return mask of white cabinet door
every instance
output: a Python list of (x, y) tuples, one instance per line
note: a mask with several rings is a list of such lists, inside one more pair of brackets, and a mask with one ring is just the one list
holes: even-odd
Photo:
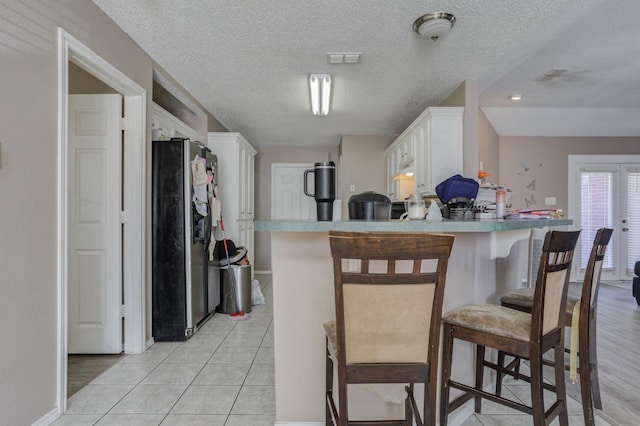
[(398, 167), (397, 154), (395, 150), (391, 150), (387, 155), (387, 196), (392, 200), (397, 200), (398, 196), (397, 189), (397, 182), (394, 178), (398, 172)]
[(238, 188), (237, 192), (238, 214), (239, 219), (254, 219), (254, 174), (255, 160), (253, 155), (245, 145), (240, 142), (237, 146), (237, 153), (236, 155), (238, 175)]
[[(254, 228), (252, 220), (238, 220), (236, 223), (236, 230), (237, 238), (236, 245), (247, 249), (247, 255), (250, 261), (253, 262), (254, 256)], [(253, 276), (253, 270), (252, 273)]]
[(446, 179), (454, 175), (463, 173), (463, 108), (430, 108), (429, 131), (427, 135), (428, 139), (428, 146), (430, 150), (430, 157), (427, 164), (429, 168), (428, 172), (431, 184), (429, 190), (435, 194), (435, 186)]
[(247, 169), (246, 173), (247, 177), (246, 204), (247, 204), (246, 211), (247, 219), (253, 220), (255, 217), (255, 190), (254, 192), (255, 184), (255, 160), (254, 156), (247, 151)]
[(239, 142), (236, 147), (236, 169), (238, 174), (237, 199), (238, 219), (246, 219), (246, 199), (247, 201), (246, 189), (247, 175), (246, 177), (247, 170), (245, 149)]
[(414, 143), (415, 154), (414, 167), (414, 188), (416, 193), (420, 193), (431, 192), (432, 186), (427, 166), (430, 162), (430, 156), (429, 141), (427, 137), (429, 132), (430, 122), (426, 121), (415, 127), (412, 136)]
[[(434, 194), (436, 185), (447, 178), (457, 174), (462, 174), (463, 160), (463, 141), (462, 137), (464, 108), (450, 107), (427, 108), (385, 151), (387, 159), (388, 193), (391, 200), (398, 200), (408, 195), (412, 192), (423, 194)], [(393, 181), (392, 177), (407, 170), (413, 172), (412, 182), (407, 180)]]

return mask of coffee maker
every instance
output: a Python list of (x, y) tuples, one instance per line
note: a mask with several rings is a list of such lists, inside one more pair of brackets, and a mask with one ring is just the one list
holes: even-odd
[[(331, 221), (333, 216), (333, 205), (335, 198), (335, 175), (336, 167), (329, 153), (329, 161), (314, 163), (314, 169), (305, 170), (304, 175), (304, 192), (307, 196), (314, 197), (316, 201), (317, 211), (317, 221)], [(307, 189), (308, 185), (308, 177), (309, 173), (314, 173), (314, 193), (309, 193)]]

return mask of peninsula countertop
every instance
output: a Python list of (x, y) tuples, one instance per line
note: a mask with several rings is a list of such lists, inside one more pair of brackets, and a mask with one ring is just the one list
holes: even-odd
[(475, 232), (497, 232), (549, 227), (568, 226), (574, 224), (572, 219), (502, 219), (498, 220), (490, 219), (456, 220), (444, 219), (440, 221), (414, 220), (396, 220), (382, 221), (360, 220), (336, 221), (288, 220), (259, 220), (255, 222), (255, 230), (267, 232), (327, 232), (331, 230), (352, 231), (402, 231), (413, 232), (417, 231), (450, 233)]

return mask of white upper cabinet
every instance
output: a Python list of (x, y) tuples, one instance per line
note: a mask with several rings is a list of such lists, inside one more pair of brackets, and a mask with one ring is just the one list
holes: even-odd
[(450, 176), (463, 173), (463, 108), (453, 107), (429, 107), (384, 151), (387, 158), (387, 177), (388, 197), (393, 200), (401, 200), (405, 198), (411, 193), (434, 194), (436, 185)]

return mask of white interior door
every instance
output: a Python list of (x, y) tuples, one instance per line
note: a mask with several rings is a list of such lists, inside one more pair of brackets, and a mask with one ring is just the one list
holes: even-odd
[(102, 95), (69, 95), (68, 158), (68, 238), (68, 353), (120, 353), (122, 349), (122, 333), (120, 310), (122, 295), (121, 219), (121, 133), (122, 97), (118, 94)]
[[(316, 204), (314, 198), (304, 195), (303, 181), (304, 171), (313, 168), (313, 164), (287, 163), (273, 163), (272, 167), (271, 180), (272, 184), (271, 215), (272, 220), (285, 219), (289, 219), (316, 220)], [(308, 174), (308, 192), (313, 193), (314, 181), (314, 173)]]
[(573, 167), (573, 174), (576, 184), (572, 191), (570, 187), (570, 197), (575, 199), (575, 213), (574, 218), (577, 228), (582, 229), (578, 256), (574, 261), (573, 269), (575, 279), (582, 280), (596, 231), (602, 227), (613, 228), (614, 232), (603, 262), (602, 279), (609, 281), (629, 281), (633, 276), (633, 268), (636, 261), (640, 259), (640, 196), (640, 163), (622, 162), (620, 158), (610, 162), (601, 158), (599, 163), (595, 155), (591, 162), (576, 163)]

